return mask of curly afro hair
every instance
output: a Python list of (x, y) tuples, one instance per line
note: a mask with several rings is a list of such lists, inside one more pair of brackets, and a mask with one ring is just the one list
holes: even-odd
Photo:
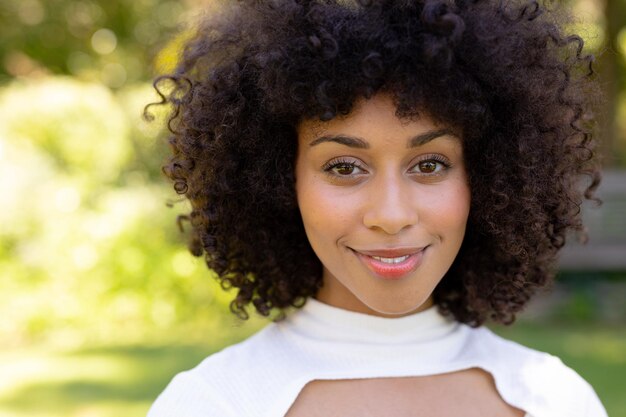
[(556, 256), (571, 231), (584, 237), (579, 208), (584, 198), (592, 199), (600, 177), (594, 158), (590, 107), (597, 88), (593, 80), (592, 56), (583, 54), (582, 38), (562, 32), (567, 15), (535, 1), (457, 0), (244, 0), (232, 3), (200, 21), (194, 36), (187, 43), (176, 71), (154, 81), (163, 103), (173, 106), (168, 122), (172, 155), (164, 169), (178, 193), (190, 200), (192, 211), (185, 218), (192, 225), (191, 252), (204, 257), (209, 268), (216, 272), (223, 288), (238, 288), (230, 310), (245, 319), (250, 302), (262, 316), (277, 311), (280, 320), (288, 307), (300, 307), (321, 288), (321, 265), (308, 243), (296, 201), (294, 177), (298, 122), (307, 119), (329, 120), (349, 113), (355, 101), (382, 92), (392, 96), (400, 118), (411, 118), (424, 111), (436, 121), (461, 131), (472, 201), (465, 239), (455, 261), (432, 295), (442, 313), (475, 327), (489, 320), (509, 324), (538, 289), (552, 283)]

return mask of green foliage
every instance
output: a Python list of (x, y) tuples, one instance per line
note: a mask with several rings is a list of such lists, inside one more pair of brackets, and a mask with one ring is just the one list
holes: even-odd
[(117, 1), (71, 0), (0, 0), (0, 15), (11, 18), (0, 26), (0, 34), (4, 47), (0, 48), (0, 61), (5, 64), (0, 70), (0, 82), (8, 80), (12, 76), (22, 76), (35, 73), (69, 74), (94, 81), (101, 81), (113, 89), (145, 79), (153, 75), (151, 66), (147, 65), (173, 33), (178, 30), (189, 17), (186, 13), (190, 8), (180, 1), (168, 0), (125, 0)]
[(17, 82), (4, 89), (0, 102), (0, 106), (3, 110), (0, 116), (0, 135), (12, 141), (7, 144), (17, 152), (16, 147), (29, 146), (47, 160), (51, 169), (74, 179), (82, 177), (90, 181), (109, 182), (115, 179), (130, 158), (129, 133), (129, 125), (124, 113), (109, 89), (99, 84), (83, 83), (67, 78), (48, 78), (31, 82)]
[[(197, 334), (215, 329), (228, 313), (228, 298), (199, 259), (193, 258), (186, 250), (175, 224), (176, 215), (184, 208), (167, 209), (166, 202), (175, 194), (158, 174), (164, 145), (158, 135), (158, 130), (141, 119), (142, 107), (156, 98), (149, 85), (136, 85), (113, 93), (100, 85), (59, 77), (50, 77), (32, 82), (16, 82), (5, 88), (0, 97), (0, 183), (2, 187), (0, 221), (4, 226), (0, 231), (0, 314), (4, 319), (0, 325), (0, 341), (15, 345), (39, 340), (64, 345), (78, 345), (86, 341), (133, 341), (191, 329)], [(156, 116), (162, 118), (164, 109), (156, 108)]]

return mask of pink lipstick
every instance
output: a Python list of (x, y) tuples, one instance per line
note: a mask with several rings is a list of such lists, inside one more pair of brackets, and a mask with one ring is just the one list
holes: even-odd
[(399, 279), (416, 269), (422, 262), (424, 252), (426, 248), (389, 249), (385, 249), (369, 251), (354, 251), (357, 256), (369, 270), (381, 278), (389, 280), (394, 280)]

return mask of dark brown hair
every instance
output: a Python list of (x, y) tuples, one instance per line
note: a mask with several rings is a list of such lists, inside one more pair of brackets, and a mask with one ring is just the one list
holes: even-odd
[[(593, 143), (589, 119), (589, 99), (596, 88), (590, 79), (592, 56), (582, 54), (582, 38), (562, 32), (564, 15), (532, 1), (460, 0), (245, 0), (232, 3), (202, 21), (187, 46), (175, 72), (155, 80), (164, 102), (174, 106), (169, 122), (173, 155), (164, 168), (176, 191), (191, 201), (192, 253), (206, 258), (207, 266), (217, 273), (223, 287), (238, 289), (230, 309), (245, 319), (249, 302), (263, 315), (301, 305), (321, 287), (321, 266), (305, 235), (295, 196), (294, 175), (298, 122), (312, 117), (327, 120), (350, 112), (355, 100), (382, 92), (392, 94), (399, 118), (412, 117), (423, 111), (440, 123), (461, 130), (472, 201), (465, 239), (454, 263), (434, 292), (434, 300), (444, 314), (452, 314), (457, 320), (477, 327), (487, 319), (510, 324), (537, 289), (551, 283), (556, 255), (570, 231), (581, 231), (580, 207), (583, 197), (591, 198), (600, 178), (593, 160)], [(590, 178), (581, 188), (581, 175)]]

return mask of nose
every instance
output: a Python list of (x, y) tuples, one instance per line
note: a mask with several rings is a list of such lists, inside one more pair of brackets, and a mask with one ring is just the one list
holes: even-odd
[(415, 184), (408, 180), (399, 176), (391, 176), (380, 181), (373, 181), (370, 185), (370, 191), (363, 218), (363, 222), (365, 226), (371, 229), (379, 229), (390, 235), (395, 235), (404, 229), (418, 223), (418, 208), (415, 202), (414, 190)]

